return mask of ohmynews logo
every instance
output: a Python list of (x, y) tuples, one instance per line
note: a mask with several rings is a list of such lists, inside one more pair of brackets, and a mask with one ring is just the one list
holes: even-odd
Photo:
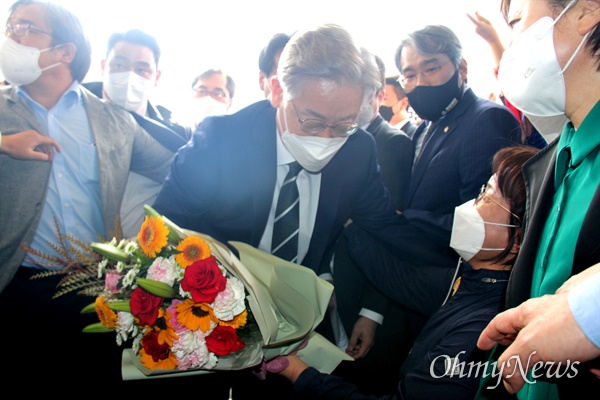
[[(432, 360), (430, 367), (430, 375), (437, 379), (445, 377), (473, 377), (486, 378), (489, 376), (497, 378), (495, 386), (488, 386), (487, 389), (495, 389), (500, 384), (502, 377), (511, 378), (515, 373), (519, 373), (527, 383), (532, 384), (536, 383), (537, 379), (544, 377), (549, 378), (559, 378), (563, 377), (572, 378), (578, 374), (577, 366), (581, 363), (578, 361), (571, 362), (569, 359), (564, 365), (560, 362), (554, 362), (550, 361), (546, 362), (539, 361), (532, 366), (530, 375), (526, 372), (530, 370), (531, 358), (537, 351), (532, 352), (529, 356), (524, 366), (517, 354), (513, 356), (500, 366), (500, 369), (497, 368), (497, 362), (470, 362), (460, 361), (459, 355), (466, 353), (462, 350), (454, 357), (446, 355), (441, 355)], [(443, 374), (437, 375), (434, 367), (436, 362), (443, 359), (445, 367)], [(488, 372), (491, 367), (491, 372)], [(505, 368), (508, 373), (505, 373)]]

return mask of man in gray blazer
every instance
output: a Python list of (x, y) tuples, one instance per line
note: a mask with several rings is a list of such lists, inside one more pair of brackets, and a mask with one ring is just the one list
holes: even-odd
[(79, 313), (81, 306), (93, 302), (93, 297), (67, 295), (52, 299), (59, 276), (30, 280), (30, 276), (43, 270), (61, 268), (60, 263), (47, 263), (27, 253), (22, 244), (50, 255), (60, 256), (48, 242), (57, 243), (56, 228), (85, 242), (98, 241), (98, 234), (109, 238), (115, 233), (122, 199), (130, 169), (161, 183), (174, 155), (145, 132), (128, 112), (101, 100), (79, 85), (91, 63), (91, 49), (78, 18), (60, 5), (43, 1), (18, 0), (11, 8), (7, 26), (7, 37), (0, 54), (2, 73), (12, 85), (0, 89), (0, 131), (6, 136), (29, 130), (55, 138), (61, 148), (52, 161), (22, 160), (0, 153), (0, 302), (8, 308), (7, 321), (19, 330), (19, 345), (11, 340), (8, 352), (17, 363), (11, 370), (17, 373), (40, 363), (41, 337), (46, 345), (69, 350), (57, 353), (40, 379), (59, 381), (61, 372), (71, 380), (91, 380), (96, 373), (120, 381), (120, 351), (112, 335), (82, 336), (81, 331), (87, 322)]

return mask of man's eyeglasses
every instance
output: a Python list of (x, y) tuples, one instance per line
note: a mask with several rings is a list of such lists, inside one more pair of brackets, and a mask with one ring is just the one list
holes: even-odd
[(428, 81), (433, 79), (443, 67), (452, 61), (448, 61), (441, 64), (433, 65), (429, 66), (422, 71), (407, 71), (404, 75), (400, 75), (398, 81), (405, 90), (411, 91), (415, 87), (417, 83), (418, 77), (420, 75)]
[(227, 93), (223, 90), (219, 88), (217, 88), (211, 91), (206, 88), (207, 87), (200, 86), (194, 89), (195, 92), (198, 93), (199, 97), (205, 97), (209, 95), (217, 100), (221, 101), (225, 101), (228, 97)]
[(27, 36), (29, 33), (38, 34), (43, 34), (50, 35), (52, 34), (41, 29), (36, 27), (30, 23), (19, 23), (13, 25), (7, 24), (5, 28), (5, 35), (7, 36), (11, 34), (14, 36), (19, 38)]
[(300, 117), (297, 111), (295, 104), (291, 102), (295, 112), (302, 131), (312, 135), (316, 135), (328, 128), (331, 128), (334, 132), (336, 136), (345, 137), (349, 136), (355, 133), (358, 129), (358, 123), (353, 123), (347, 122), (334, 125), (329, 125), (324, 122), (320, 120), (311, 118), (303, 120)]
[(497, 201), (492, 198), (492, 197), (487, 195), (487, 184), (485, 184), (481, 186), (480, 192), (475, 201), (475, 204), (479, 203), (480, 201), (484, 201), (488, 203), (491, 201), (509, 213), (521, 224), (521, 220), (519, 217)]

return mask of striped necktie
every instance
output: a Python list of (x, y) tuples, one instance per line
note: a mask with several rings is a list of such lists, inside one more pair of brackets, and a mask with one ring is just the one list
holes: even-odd
[(274, 220), (271, 252), (272, 254), (287, 261), (296, 262), (298, 257), (299, 212), (299, 197), (296, 179), (298, 174), (303, 168), (296, 162), (289, 163), (289, 170), (287, 175), (280, 190)]

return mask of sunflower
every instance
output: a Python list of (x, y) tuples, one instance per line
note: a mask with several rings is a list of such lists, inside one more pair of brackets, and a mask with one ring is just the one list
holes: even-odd
[(211, 321), (217, 322), (218, 320), (214, 315), (213, 309), (206, 303), (196, 303), (192, 300), (186, 299), (183, 303), (177, 304), (176, 308), (177, 312), (177, 321), (187, 328), (193, 331), (200, 329), (204, 332), (207, 332), (211, 327)]
[(173, 345), (173, 340), (179, 339), (170, 322), (172, 315), (171, 313), (161, 308), (159, 311), (159, 315), (155, 324), (153, 328), (158, 333), (157, 342), (160, 344), (166, 344), (170, 347), (174, 346)]
[(109, 308), (108, 304), (103, 296), (98, 296), (95, 301), (95, 310), (101, 323), (107, 328), (112, 329), (116, 328), (117, 323), (118, 319), (117, 314), (113, 310)]
[(146, 216), (145, 220), (142, 225), (138, 234), (138, 240), (140, 247), (146, 256), (154, 258), (168, 243), (169, 228), (164, 223), (161, 217)]
[(194, 236), (188, 236), (179, 243), (177, 249), (180, 253), (176, 255), (176, 261), (183, 269), (197, 261), (205, 259), (211, 255), (210, 246), (205, 241), (198, 237)]

